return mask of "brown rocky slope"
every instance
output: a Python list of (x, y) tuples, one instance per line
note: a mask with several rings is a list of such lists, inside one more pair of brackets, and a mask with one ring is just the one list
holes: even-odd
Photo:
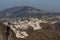
[[(33, 29), (32, 28), (30, 28), (27, 30), (26, 31), (29, 35), (28, 37), (24, 38), (24, 39), (16, 38), (16, 36), (15, 35), (14, 32), (8, 26), (5, 25), (0, 23), (0, 40), (60, 40), (60, 30), (57, 30), (56, 28), (53, 28), (51, 27), (52, 26), (47, 23), (45, 24), (45, 23), (40, 23), (43, 29), (40, 30), (37, 30), (37, 31), (33, 31)], [(56, 24), (55, 25), (56, 25)], [(54, 26), (54, 25), (53, 25)], [(57, 27), (57, 26), (56, 27)]]

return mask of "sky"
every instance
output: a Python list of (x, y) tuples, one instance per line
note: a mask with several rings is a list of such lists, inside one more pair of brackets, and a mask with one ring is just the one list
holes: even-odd
[(0, 0), (0, 11), (3, 10), (14, 7), (25, 6), (29, 6), (37, 8), (48, 11), (51, 11), (60, 12), (60, 0)]

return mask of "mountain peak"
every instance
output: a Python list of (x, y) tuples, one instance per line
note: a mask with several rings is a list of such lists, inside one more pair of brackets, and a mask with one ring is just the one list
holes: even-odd
[(26, 6), (19, 6), (21, 7), (17, 7), (9, 8), (0, 12), (0, 18), (12, 18), (17, 17), (15, 18), (20, 17), (36, 17), (41, 18), (39, 17), (46, 16), (46, 17), (49, 16), (50, 17), (51, 15), (51, 17), (55, 15), (60, 15), (59, 13), (54, 13), (48, 12), (44, 10), (38, 9), (34, 7)]
[[(0, 12), (0, 17), (3, 17), (1, 16), (6, 17), (11, 17), (22, 16), (20, 17), (29, 16), (33, 15), (31, 16), (36, 15), (33, 13), (38, 13), (42, 10), (32, 7), (26, 6), (22, 6), (20, 7), (15, 7), (4, 10)], [(8, 14), (10, 15), (7, 15)]]

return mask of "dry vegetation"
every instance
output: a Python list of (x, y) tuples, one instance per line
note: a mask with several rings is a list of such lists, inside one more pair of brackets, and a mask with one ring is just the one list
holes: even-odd
[(0, 40), (60, 40), (60, 31), (52, 28), (48, 23), (44, 24), (46, 23), (41, 23), (41, 25), (43, 29), (41, 30), (34, 31), (32, 30), (34, 29), (30, 28), (26, 30), (25, 30), (29, 35), (27, 38), (23, 39), (16, 38), (16, 37), (12, 30), (7, 26), (0, 23)]

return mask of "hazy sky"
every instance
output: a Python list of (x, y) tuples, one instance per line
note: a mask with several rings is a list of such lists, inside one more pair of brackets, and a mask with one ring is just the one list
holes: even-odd
[(13, 7), (20, 6), (30, 6), (38, 8), (45, 10), (53, 11), (57, 11), (60, 12), (60, 0), (0, 0), (0, 10), (2, 10)]

